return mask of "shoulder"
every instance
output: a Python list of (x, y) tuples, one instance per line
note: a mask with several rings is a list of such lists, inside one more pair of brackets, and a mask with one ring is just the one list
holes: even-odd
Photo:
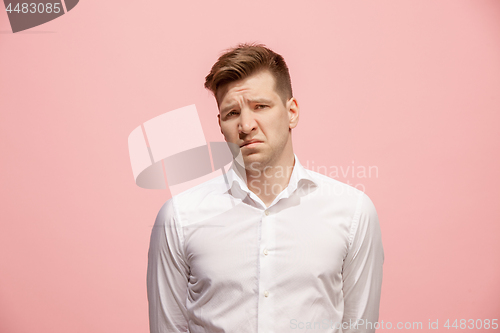
[(311, 170), (305, 169), (305, 170), (309, 175), (313, 181), (323, 186), (331, 188), (336, 188), (340, 192), (346, 194), (354, 194), (359, 195), (362, 191), (350, 185), (320, 173)]
[(346, 214), (345, 216), (351, 218), (352, 227), (356, 228), (361, 219), (364, 221), (377, 219), (377, 213), (374, 205), (371, 199), (364, 191), (345, 183), (314, 171), (305, 169), (309, 176), (309, 179), (313, 181), (317, 186), (317, 196), (329, 203), (332, 207)]
[(311, 170), (305, 169), (310, 179), (317, 187), (316, 191), (318, 196), (319, 195), (334, 203), (341, 205), (345, 207), (349, 207), (353, 210), (355, 210), (359, 202), (366, 194), (362, 191), (350, 185), (317, 172)]
[(193, 217), (202, 214), (207, 214), (211, 208), (215, 207), (217, 202), (220, 202), (222, 197), (227, 196), (228, 187), (222, 175), (221, 175), (214, 178), (175, 195), (164, 203), (160, 210), (158, 215), (166, 219), (175, 219), (181, 225), (185, 225), (189, 221), (193, 221)]
[(352, 245), (356, 238), (364, 239), (369, 238), (373, 241), (376, 239), (380, 239), (380, 227), (378, 215), (375, 206), (369, 196), (365, 193), (361, 192), (356, 206), (356, 210), (351, 223), (349, 242)]

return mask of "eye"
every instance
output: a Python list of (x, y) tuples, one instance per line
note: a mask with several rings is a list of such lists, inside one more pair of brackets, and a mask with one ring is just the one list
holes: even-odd
[(261, 104), (257, 104), (255, 108), (258, 109), (263, 109), (269, 106), (267, 105)]
[(231, 117), (238, 114), (238, 112), (233, 110), (229, 112), (228, 112), (225, 117), (226, 118)]

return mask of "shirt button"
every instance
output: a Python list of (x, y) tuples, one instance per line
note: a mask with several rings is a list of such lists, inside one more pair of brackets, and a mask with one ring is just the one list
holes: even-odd
[(268, 210), (266, 210), (265, 213), (266, 217), (267, 216), (270, 214)]
[(269, 296), (269, 292), (268, 291), (264, 291), (264, 296), (267, 297)]
[(268, 250), (266, 249), (263, 250), (264, 255), (268, 256), (266, 255), (268, 255)]

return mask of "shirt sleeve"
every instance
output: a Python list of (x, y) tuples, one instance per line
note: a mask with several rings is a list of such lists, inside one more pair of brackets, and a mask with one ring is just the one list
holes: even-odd
[(343, 278), (344, 309), (343, 326), (343, 333), (368, 332), (375, 332), (374, 324), (378, 321), (384, 257), (380, 227), (377, 213), (371, 199), (364, 193), (360, 194), (355, 214), (352, 221), (349, 251), (344, 261), (342, 274)]
[(149, 307), (149, 315), (150, 333), (188, 332), (187, 313), (186, 308), (187, 288), (189, 273), (189, 268), (184, 259), (182, 230), (176, 221), (173, 198), (163, 205), (158, 214), (152, 231), (148, 256), (147, 281), (147, 292)]

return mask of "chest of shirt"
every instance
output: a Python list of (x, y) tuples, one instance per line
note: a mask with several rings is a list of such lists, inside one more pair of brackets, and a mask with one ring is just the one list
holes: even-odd
[(275, 205), (267, 211), (250, 206), (240, 202), (234, 207), (203, 221), (185, 225), (183, 229), (184, 239), (184, 252), (190, 271), (192, 285), (202, 290), (208, 286), (227, 285), (248, 286), (260, 278), (266, 278), (279, 285), (300, 281), (323, 279), (332, 281), (341, 279), (343, 260), (347, 254), (349, 230), (353, 212), (343, 209), (336, 209), (334, 204), (327, 202), (323, 204), (316, 200), (304, 200), (298, 205)]

